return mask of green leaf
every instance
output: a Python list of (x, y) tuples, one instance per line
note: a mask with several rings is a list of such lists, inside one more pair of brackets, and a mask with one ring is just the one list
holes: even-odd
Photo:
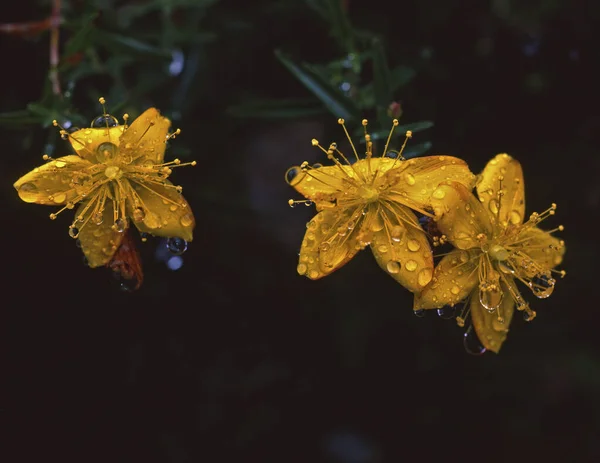
[(107, 47), (122, 53), (125, 50), (167, 59), (171, 59), (171, 52), (163, 48), (157, 47), (129, 36), (122, 35), (112, 32), (97, 30), (97, 41)]
[(349, 121), (358, 120), (360, 117), (360, 111), (353, 101), (343, 95), (334, 87), (324, 79), (308, 65), (304, 63), (298, 65), (280, 51), (275, 49), (275, 55), (284, 66), (323, 102), (323, 103), (336, 117), (340, 117)]
[(325, 19), (330, 23), (331, 30), (331, 34), (337, 41), (341, 49), (347, 53), (351, 53), (355, 50), (353, 30), (346, 11), (345, 12), (342, 0), (306, 0), (306, 3), (321, 15)]

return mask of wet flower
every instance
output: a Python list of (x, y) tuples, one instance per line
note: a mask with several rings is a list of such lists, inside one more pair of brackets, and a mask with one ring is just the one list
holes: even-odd
[(565, 276), (565, 272), (553, 269), (561, 263), (565, 248), (564, 242), (553, 236), (553, 232), (563, 230), (563, 225), (547, 232), (537, 227), (540, 222), (555, 213), (555, 204), (542, 213), (534, 213), (525, 221), (524, 179), (520, 163), (506, 154), (499, 154), (486, 165), (476, 186), (478, 199), (464, 185), (454, 182), (443, 183), (432, 193), (432, 203), (438, 228), (456, 249), (443, 257), (436, 267), (432, 281), (415, 299), (415, 309), (441, 308), (448, 305), (452, 306), (466, 299), (465, 307), (456, 322), (462, 327), (470, 311), (472, 324), (479, 339), (485, 348), (497, 353), (505, 340), (515, 307), (524, 313), (524, 318), (529, 321), (535, 317), (535, 313), (521, 295), (516, 282), (521, 281), (539, 298), (547, 298), (552, 294), (556, 281), (553, 275)]
[(433, 257), (427, 237), (413, 211), (432, 216), (429, 210), (429, 197), (441, 181), (457, 181), (471, 188), (475, 178), (464, 161), (450, 156), (432, 156), (405, 160), (401, 153), (412, 134), (408, 131), (400, 152), (387, 150), (398, 120), (394, 121), (384, 149), (385, 157), (373, 157), (373, 144), (366, 128), (368, 122), (364, 119), (366, 154), (361, 160), (347, 132), (343, 118), (339, 121), (351, 145), (355, 161), (351, 162), (333, 143), (325, 150), (316, 139), (311, 142), (320, 148), (335, 165), (329, 166), (303, 164), (289, 169), (286, 174), (287, 182), (307, 199), (303, 201), (290, 200), (291, 207), (300, 203), (315, 204), (318, 213), (308, 224), (299, 255), (298, 273), (312, 279), (319, 279), (342, 267), (360, 250), (369, 245), (381, 268), (410, 291), (419, 291), (431, 281), (433, 269)]
[[(76, 154), (53, 159), (44, 154), (45, 164), (36, 168), (19, 179), (14, 185), (22, 201), (39, 204), (64, 206), (49, 216), (54, 220), (58, 214), (79, 204), (69, 231), (71, 238), (78, 239), (90, 268), (108, 264), (119, 247), (125, 232), (132, 222), (141, 232), (163, 237), (178, 237), (191, 242), (195, 221), (191, 209), (181, 193), (181, 187), (173, 185), (168, 179), (173, 167), (195, 165), (195, 161), (190, 163), (181, 163), (178, 159), (164, 163), (164, 154), (167, 141), (180, 133), (179, 129), (169, 135), (170, 120), (164, 117), (154, 108), (149, 108), (128, 126), (128, 116), (124, 115), (124, 125), (119, 125), (117, 118), (105, 113), (92, 121), (91, 128), (81, 129), (70, 133), (61, 128), (61, 138), (69, 140)], [(100, 97), (100, 102), (104, 108), (104, 99)]]

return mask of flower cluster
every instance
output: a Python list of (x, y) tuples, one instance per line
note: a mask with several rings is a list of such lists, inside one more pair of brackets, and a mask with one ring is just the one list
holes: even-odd
[[(180, 130), (169, 133), (171, 122), (152, 107), (127, 126), (128, 116), (124, 115), (124, 124), (120, 125), (117, 119), (106, 112), (92, 121), (91, 127), (70, 132), (60, 127), (55, 120), (54, 125), (59, 127), (62, 138), (69, 141), (75, 153), (54, 159), (44, 154), (45, 164), (34, 169), (19, 179), (14, 185), (21, 199), (26, 202), (63, 207), (49, 216), (53, 220), (62, 212), (78, 205), (73, 223), (69, 226), (69, 236), (78, 240), (90, 267), (108, 266), (119, 248), (131, 223), (141, 232), (162, 237), (177, 237), (191, 242), (195, 221), (190, 206), (181, 194), (182, 188), (174, 185), (168, 180), (173, 168), (196, 163), (182, 163), (177, 159), (164, 163), (164, 155), (167, 141), (178, 135)], [(105, 101), (100, 97), (100, 102), (104, 108)]]
[[(329, 166), (303, 164), (288, 169), (285, 180), (307, 199), (299, 201), (289, 200), (290, 207), (300, 203), (315, 204), (318, 213), (308, 224), (299, 254), (298, 273), (312, 279), (319, 279), (342, 267), (359, 251), (369, 245), (379, 266), (389, 275), (414, 294), (414, 310), (419, 313), (426, 309), (442, 309), (465, 303), (455, 320), (462, 327), (469, 319), (483, 348), (497, 353), (505, 339), (514, 310), (522, 311), (526, 320), (531, 320), (536, 316), (519, 291), (516, 281), (522, 281), (539, 299), (551, 296), (556, 280), (554, 275), (564, 276), (566, 272), (553, 269), (561, 263), (565, 249), (564, 242), (551, 235), (563, 226), (547, 232), (537, 227), (540, 222), (555, 213), (555, 204), (542, 213), (534, 213), (525, 221), (524, 182), (521, 165), (507, 154), (499, 154), (490, 161), (479, 176), (473, 175), (464, 160), (442, 154), (405, 160), (402, 155), (407, 140), (413, 135), (408, 131), (400, 152), (388, 150), (393, 133), (399, 122), (395, 119), (381, 157), (374, 157), (371, 137), (367, 131), (367, 121), (363, 119), (365, 155), (361, 158), (346, 129), (344, 119), (339, 119), (353, 153), (353, 158), (346, 157), (334, 142), (324, 149), (316, 139), (311, 142), (324, 152), (333, 165)], [(434, 259), (432, 248), (449, 242), (455, 249), (438, 259)], [(430, 220), (435, 226), (435, 235), (422, 228), (419, 216)]]

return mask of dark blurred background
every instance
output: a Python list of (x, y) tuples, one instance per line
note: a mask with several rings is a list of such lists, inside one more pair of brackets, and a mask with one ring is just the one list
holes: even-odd
[[(583, 0), (398, 1), (260, 0), (44, 1), (13, 2), (0, 13), (3, 92), (0, 96), (2, 233), (5, 261), (0, 329), (2, 462), (231, 462), (235, 461), (356, 463), (451, 460), (497, 462), (553, 461), (600, 462), (600, 366), (597, 213), (600, 201), (599, 162), (600, 3)], [(418, 128), (408, 147), (416, 154), (449, 154), (465, 159), (476, 174), (495, 153), (509, 152), (525, 169), (527, 213), (558, 203), (557, 215), (544, 224), (549, 229), (564, 223), (567, 250), (562, 268), (568, 273), (548, 300), (527, 296), (539, 316), (530, 324), (516, 316), (501, 354), (468, 355), (463, 346), (463, 329), (431, 312), (419, 319), (412, 312), (412, 295), (379, 269), (368, 249), (328, 278), (313, 282), (295, 273), (299, 247), (313, 208), (289, 208), (287, 199), (300, 197), (283, 180), (286, 169), (296, 163), (325, 161), (309, 140), (344, 140), (336, 119), (343, 114), (353, 131), (368, 116), (375, 129), (388, 130), (391, 115)], [(65, 155), (70, 151), (51, 125), (52, 118), (83, 127), (99, 113), (98, 96), (106, 96), (110, 113), (135, 116), (151, 105), (160, 109), (183, 134), (170, 144), (166, 158), (197, 159), (198, 167), (178, 170), (172, 175), (194, 210), (197, 224), (194, 239), (181, 257), (169, 255), (161, 238), (138, 244), (146, 276), (140, 290), (123, 292), (109, 269), (88, 269), (68, 232), (69, 210), (52, 223), (47, 217), (53, 208), (23, 203), (11, 184), (42, 161), (41, 154)], [(51, 18), (60, 18), (57, 77), (49, 80)], [(22, 33), (7, 24), (39, 21)]]

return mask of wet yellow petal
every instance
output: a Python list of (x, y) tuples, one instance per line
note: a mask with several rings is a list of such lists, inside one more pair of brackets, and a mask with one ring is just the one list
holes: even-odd
[[(502, 285), (504, 296), (501, 304), (498, 310), (490, 313), (481, 305), (476, 290), (471, 299), (470, 310), (473, 326), (482, 345), (488, 350), (498, 353), (507, 336), (510, 323), (514, 312), (515, 304), (507, 289)], [(505, 321), (501, 324), (498, 320), (499, 313)]]
[(127, 201), (127, 210), (131, 223), (135, 224), (139, 231), (162, 237), (178, 237), (188, 241), (193, 241), (193, 230), (195, 226), (195, 220), (191, 208), (185, 199), (168, 180), (164, 180), (165, 185), (149, 183), (139, 183), (129, 180), (138, 196), (141, 211), (136, 212), (134, 208), (135, 201)]
[(353, 208), (343, 209), (337, 208), (332, 210), (324, 210), (318, 213), (307, 225), (307, 230), (302, 242), (297, 270), (299, 274), (304, 275), (311, 279), (320, 279), (345, 265), (361, 249), (358, 245), (358, 238), (362, 223), (362, 213), (360, 208)]
[(532, 227), (519, 235), (519, 248), (529, 256), (534, 261), (549, 270), (561, 264), (563, 256), (566, 249), (563, 241), (547, 232), (536, 227)]
[(432, 281), (420, 294), (416, 296), (414, 306), (415, 310), (424, 309), (440, 308), (446, 305), (455, 305), (467, 297), (479, 283), (478, 269), (480, 252), (460, 250), (456, 250), (443, 257), (436, 267)]
[(487, 213), (477, 198), (462, 184), (454, 182), (440, 184), (433, 192), (431, 196), (431, 203), (435, 213), (437, 226), (442, 233), (446, 235), (449, 241), (456, 247), (460, 249), (470, 249), (480, 245), (477, 235), (482, 233), (488, 237), (492, 236), (492, 227)]
[(156, 108), (149, 108), (131, 123), (131, 124), (123, 133), (121, 137), (120, 144), (121, 156), (129, 157), (133, 160), (144, 161), (151, 161), (156, 164), (162, 164), (164, 161), (164, 154), (166, 146), (166, 138), (172, 122), (167, 118), (162, 116)]
[(295, 166), (287, 170), (286, 179), (292, 187), (306, 198), (317, 203), (318, 208), (321, 203), (332, 202), (344, 192), (349, 192), (356, 191), (357, 187), (357, 175), (350, 166), (323, 166), (315, 168), (310, 167), (303, 169), (299, 166)]
[(74, 199), (78, 194), (71, 186), (74, 177), (78, 174), (83, 174), (85, 168), (92, 167), (92, 164), (76, 155), (70, 155), (53, 160), (35, 169), (22, 177), (14, 183), (14, 187), (16, 188), (21, 199), (26, 202), (48, 205), (62, 205)]
[(420, 291), (431, 281), (433, 273), (433, 258), (430, 246), (426, 236), (413, 212), (404, 206), (386, 201), (379, 211), (381, 217), (380, 226), (372, 227), (372, 233), (371, 248), (376, 260), (381, 268), (407, 289), (412, 292)]
[(125, 127), (121, 125), (109, 128), (87, 128), (81, 129), (69, 135), (69, 140), (73, 148), (79, 156), (94, 163), (97, 162), (98, 147), (105, 143), (111, 143), (118, 147), (119, 145), (119, 139)]
[(429, 156), (404, 161), (386, 174), (386, 179), (392, 186), (391, 191), (404, 196), (421, 209), (428, 207), (430, 197), (439, 184), (443, 182), (455, 181), (464, 185), (470, 190), (474, 185), (476, 177), (469, 169), (465, 161), (451, 156)]
[(113, 201), (107, 198), (102, 216), (102, 222), (98, 225), (99, 220), (91, 217), (94, 206), (88, 208), (85, 214), (82, 213), (86, 207), (87, 203), (81, 204), (76, 213), (75, 217), (83, 216), (78, 238), (81, 244), (81, 247), (90, 267), (97, 267), (107, 264), (115, 253), (123, 238), (124, 232), (119, 233), (112, 228), (114, 223), (113, 206)]
[[(499, 154), (489, 161), (484, 169), (476, 186), (478, 196), (485, 208), (489, 210), (493, 219), (499, 218), (501, 224), (522, 224), (525, 212), (525, 204), (523, 171), (519, 162), (507, 154)], [(497, 195), (501, 188), (503, 194)]]

